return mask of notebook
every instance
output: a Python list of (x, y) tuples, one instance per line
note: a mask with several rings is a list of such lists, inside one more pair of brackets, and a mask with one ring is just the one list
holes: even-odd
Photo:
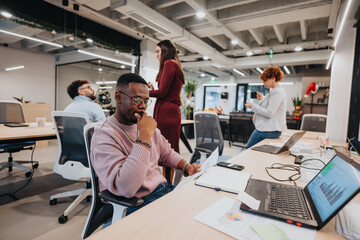
[(286, 151), (288, 151), (291, 147), (295, 145), (295, 143), (307, 132), (305, 131), (301, 131), (303, 132), (298, 132), (292, 135), (290, 139), (281, 147), (274, 146), (270, 145), (265, 145), (257, 146), (250, 148), (253, 150), (269, 153), (276, 154)]
[[(254, 179), (250, 179), (244, 191), (261, 202), (258, 210), (250, 209), (242, 203), (240, 209), (283, 220), (289, 223), (301, 226), (320, 229), (336, 215), (356, 194), (360, 192), (360, 164), (338, 152), (329, 162), (303, 189), (299, 187)], [(290, 195), (280, 198), (282, 194), (278, 196), (277, 192), (272, 192), (273, 188), (283, 188), (285, 192), (296, 192), (295, 195)], [(295, 214), (290, 214), (290, 207), (295, 208)]]
[(218, 191), (223, 191), (237, 194), (241, 191), (244, 191), (247, 183), (251, 175), (251, 174), (234, 170), (228, 169), (221, 167), (210, 167), (206, 172), (199, 177), (195, 183), (195, 185), (206, 187), (214, 189)]

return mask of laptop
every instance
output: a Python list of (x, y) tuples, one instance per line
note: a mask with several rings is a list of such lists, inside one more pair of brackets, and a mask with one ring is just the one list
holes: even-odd
[(338, 152), (320, 172), (307, 184), (305, 188), (254, 179), (249, 179), (245, 192), (257, 199), (261, 201), (260, 205), (258, 210), (250, 209), (244, 204), (241, 205), (240, 209), (283, 220), (289, 223), (301, 226), (320, 229), (336, 215), (356, 194), (360, 192), (360, 164)]
[(5, 123), (4, 126), (11, 127), (27, 127), (30, 126), (24, 123)]
[(257, 146), (250, 148), (253, 150), (269, 153), (274, 154), (278, 154), (289, 150), (306, 132), (307, 131), (301, 131), (303, 132), (298, 132), (292, 135), (290, 139), (281, 147), (279, 147), (271, 145), (265, 145)]

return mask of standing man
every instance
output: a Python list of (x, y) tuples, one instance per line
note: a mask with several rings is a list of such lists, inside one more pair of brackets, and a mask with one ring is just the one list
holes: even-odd
[(82, 112), (88, 115), (91, 122), (97, 122), (105, 120), (105, 115), (103, 111), (100, 106), (96, 103), (91, 102), (95, 99), (94, 91), (89, 84), (88, 80), (75, 80), (67, 87), (67, 91), (69, 95), (74, 101), (65, 108), (64, 111), (73, 112)]
[[(99, 178), (99, 185), (100, 191), (107, 190), (116, 195), (130, 198), (135, 196), (143, 199), (144, 203), (141, 207), (157, 199), (173, 190), (171, 183), (168, 183), (163, 175), (159, 166), (167, 166), (182, 170), (185, 176), (192, 175), (200, 170), (199, 165), (195, 163), (191, 164), (185, 161), (178, 153), (173, 150), (168, 142), (157, 128), (157, 122), (145, 113), (146, 108), (152, 102), (149, 98), (149, 92), (146, 81), (137, 74), (128, 73), (121, 76), (118, 80), (115, 96), (116, 104), (116, 109), (115, 114), (109, 117), (101, 124), (95, 128), (91, 143), (91, 160), (95, 171)], [(127, 214), (131, 213), (140, 207), (127, 209)]]

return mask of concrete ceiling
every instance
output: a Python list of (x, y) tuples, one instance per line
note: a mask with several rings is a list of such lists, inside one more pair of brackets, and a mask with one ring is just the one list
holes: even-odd
[[(246, 76), (255, 72), (251, 69), (258, 67), (265, 67), (271, 64), (281, 66), (287, 65), (291, 73), (297, 73), (297, 66), (312, 64), (321, 65), (326, 63), (329, 57), (337, 24), (341, 0), (187, 0), (69, 0), (68, 6), (63, 6), (63, 0), (43, 0), (49, 3), (120, 32), (140, 40), (149, 39), (155, 42), (165, 39), (170, 39), (177, 45), (184, 70), (201, 70), (219, 77), (225, 75), (234, 74), (233, 69), (241, 70)], [(44, 39), (65, 38), (69, 36), (55, 36), (45, 32), (39, 32), (32, 28), (29, 35), (36, 35)], [(80, 40), (77, 45), (83, 47), (89, 47), (87, 43)], [(195, 15), (200, 11), (205, 14), (205, 18), (199, 18)], [(73, 4), (79, 5), (79, 11), (74, 10)], [(296, 52), (294, 47), (302, 47), (302, 51)], [(52, 51), (49, 46), (42, 51)], [(19, 32), (30, 31), (29, 29), (18, 30)], [(204, 61), (204, 55), (210, 58)], [(250, 51), (253, 56), (246, 56)], [(270, 59), (270, 51), (274, 53)], [(75, 44), (70, 42), (66, 44)]]

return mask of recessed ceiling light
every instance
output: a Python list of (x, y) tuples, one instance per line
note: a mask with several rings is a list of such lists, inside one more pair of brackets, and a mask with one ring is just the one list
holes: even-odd
[(200, 18), (200, 19), (205, 17), (205, 13), (202, 11), (198, 11), (196, 14), (197, 17)]
[(253, 54), (253, 52), (252, 51), (248, 51), (246, 54), (248, 55), (246, 56), (252, 56)]
[(20, 66), (10, 67), (5, 69), (5, 71), (10, 71), (15, 70), (22, 69), (26, 66), (22, 65)]
[(297, 51), (302, 51), (304, 49), (300, 46), (297, 46), (297, 48), (296, 46), (294, 50)]
[(91, 38), (87, 38), (86, 41), (89, 43), (93, 43), (93, 40)]
[(288, 66), (284, 66), (284, 70), (285, 70), (287, 74), (291, 74), (288, 68), (286, 67)]
[(209, 56), (203, 56), (204, 61), (205, 60), (209, 60)]
[(98, 60), (98, 63), (101, 63), (101, 60)]
[(214, 81), (215, 79), (215, 77), (211, 77), (211, 80)]
[(125, 69), (125, 66), (123, 65), (120, 66), (122, 67), (120, 68)]
[(98, 68), (98, 71), (101, 72), (102, 72), (103, 69), (102, 68)]
[(231, 44), (234, 45), (238, 44), (238, 40), (234, 39), (235, 40), (231, 40)]
[(199, 76), (204, 77), (206, 76), (205, 73), (200, 73), (202, 74)]
[(242, 76), (244, 76), (246, 75), (242, 72), (236, 69), (233, 69), (234, 72)]
[(2, 10), (1, 15), (6, 18), (11, 18), (12, 16), (13, 15), (7, 12), (3, 11)]

